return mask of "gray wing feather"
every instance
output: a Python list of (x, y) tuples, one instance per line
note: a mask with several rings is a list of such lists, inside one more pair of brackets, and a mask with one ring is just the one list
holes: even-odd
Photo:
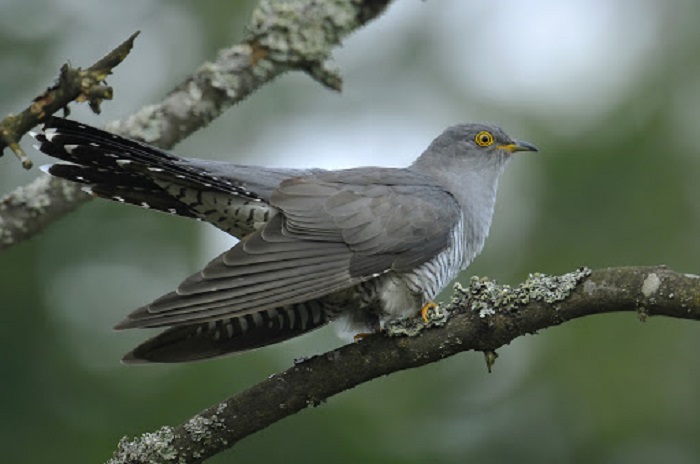
[(263, 227), (211, 262), (200, 272), (185, 280), (177, 290), (134, 312), (116, 328), (187, 324), (248, 313), (314, 299), (350, 287), (390, 270), (402, 272), (426, 262), (450, 244), (452, 230), (461, 213), (455, 199), (430, 177), (406, 170), (370, 168), (335, 172), (321, 172), (314, 175), (285, 180), (269, 195), (270, 204), (280, 212)]
[[(285, 212), (287, 227), (304, 229), (307, 234), (320, 230), (329, 232), (347, 244), (353, 253), (351, 264), (351, 276), (359, 276), (383, 272), (389, 269), (400, 272), (409, 270), (431, 259), (450, 243), (452, 230), (461, 216), (461, 210), (455, 199), (433, 179), (425, 175), (402, 169), (359, 169), (325, 172), (314, 176), (287, 180), (271, 195), (271, 204)], [(298, 207), (297, 191), (302, 192), (308, 203), (303, 216), (286, 208), (288, 201)], [(313, 186), (321, 184), (318, 197), (312, 197)], [(334, 185), (336, 194), (328, 196), (327, 185)]]
[(187, 296), (172, 292), (155, 301), (150, 305), (137, 309), (124, 321), (117, 326), (118, 329), (133, 327), (156, 327), (168, 325), (188, 324), (223, 318), (233, 315), (240, 316), (286, 305), (291, 301), (305, 301), (323, 296), (332, 291), (346, 288), (348, 279), (347, 269), (319, 267), (317, 271), (295, 277), (227, 290), (219, 290)]

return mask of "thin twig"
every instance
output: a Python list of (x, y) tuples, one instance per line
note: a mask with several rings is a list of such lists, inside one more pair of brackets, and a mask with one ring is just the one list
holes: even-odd
[(113, 50), (87, 69), (74, 68), (67, 64), (62, 65), (57, 81), (41, 95), (35, 98), (27, 108), (17, 115), (9, 115), (0, 122), (0, 157), (5, 148), (9, 148), (20, 160), (24, 168), (28, 169), (32, 167), (32, 162), (24, 152), (19, 144), (19, 140), (32, 128), (44, 121), (46, 117), (67, 106), (71, 102), (87, 102), (94, 113), (100, 113), (100, 105), (103, 100), (112, 98), (113, 92), (111, 87), (105, 85), (105, 80), (111, 73), (128, 55), (139, 32), (136, 32)]

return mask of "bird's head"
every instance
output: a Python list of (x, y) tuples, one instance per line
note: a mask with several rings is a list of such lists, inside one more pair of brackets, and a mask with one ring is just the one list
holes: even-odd
[(517, 152), (524, 151), (539, 151), (536, 147), (530, 143), (515, 139), (509, 136), (504, 130), (497, 126), (491, 124), (475, 123), (469, 123), (452, 126), (445, 130), (436, 140), (436, 142), (440, 141), (447, 145), (457, 146), (460, 151), (468, 152), (466, 154), (477, 156), (492, 155), (498, 153), (510, 155)]
[(425, 152), (413, 165), (419, 168), (428, 171), (451, 169), (461, 170), (466, 169), (478, 170), (492, 166), (497, 167), (498, 173), (514, 153), (524, 151), (539, 151), (536, 147), (530, 143), (512, 138), (501, 128), (493, 124), (475, 123), (466, 123), (449, 127), (433, 141)]

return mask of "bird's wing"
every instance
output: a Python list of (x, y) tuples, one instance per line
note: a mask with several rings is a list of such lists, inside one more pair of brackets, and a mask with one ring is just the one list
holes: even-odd
[(50, 165), (46, 169), (51, 175), (87, 185), (84, 189), (92, 195), (183, 216), (196, 218), (213, 224), (237, 237), (248, 235), (267, 221), (271, 212), (269, 201), (270, 194), (282, 181), (291, 177), (310, 174), (317, 171), (254, 167), (229, 163), (182, 158), (164, 150), (74, 121), (54, 117), (47, 120), (42, 134), (36, 135), (39, 150), (53, 157), (70, 162)]
[(374, 169), (331, 172), (284, 181), (270, 197), (271, 204), (281, 211), (259, 231), (251, 235), (207, 265), (203, 270), (184, 281), (177, 290), (134, 312), (116, 328), (180, 325), (243, 315), (318, 298), (353, 286), (391, 270), (402, 272), (412, 269), (429, 260), (450, 244), (452, 230), (461, 213), (455, 199), (432, 180), (407, 170)]
[(461, 216), (461, 211), (455, 199), (431, 177), (404, 169), (378, 168), (357, 168), (348, 170), (321, 173), (315, 176), (291, 179), (283, 182), (271, 197), (271, 203), (285, 212), (287, 230), (298, 237), (316, 240), (339, 240), (352, 250), (351, 276), (365, 276), (388, 270), (402, 272), (410, 270), (432, 258), (449, 244), (453, 228)]

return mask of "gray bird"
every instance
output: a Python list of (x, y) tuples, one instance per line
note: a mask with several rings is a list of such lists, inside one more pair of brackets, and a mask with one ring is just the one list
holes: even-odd
[(199, 360), (261, 347), (296, 337), (336, 320), (355, 333), (376, 332), (386, 321), (417, 314), (431, 305), (433, 299), (482, 249), (491, 224), (499, 177), (515, 151), (538, 151), (534, 145), (510, 138), (501, 128), (486, 124), (460, 124), (448, 128), (407, 168), (363, 167), (336, 171), (268, 168), (186, 158), (67, 119), (51, 118), (37, 137), (40, 151), (70, 163), (53, 164), (44, 169), (52, 175), (84, 184), (84, 190), (92, 195), (205, 221), (240, 239), (237, 244), (181, 283), (177, 289), (132, 312), (116, 329), (170, 326), (167, 330), (144, 342), (124, 357), (124, 362), (181, 362)]

